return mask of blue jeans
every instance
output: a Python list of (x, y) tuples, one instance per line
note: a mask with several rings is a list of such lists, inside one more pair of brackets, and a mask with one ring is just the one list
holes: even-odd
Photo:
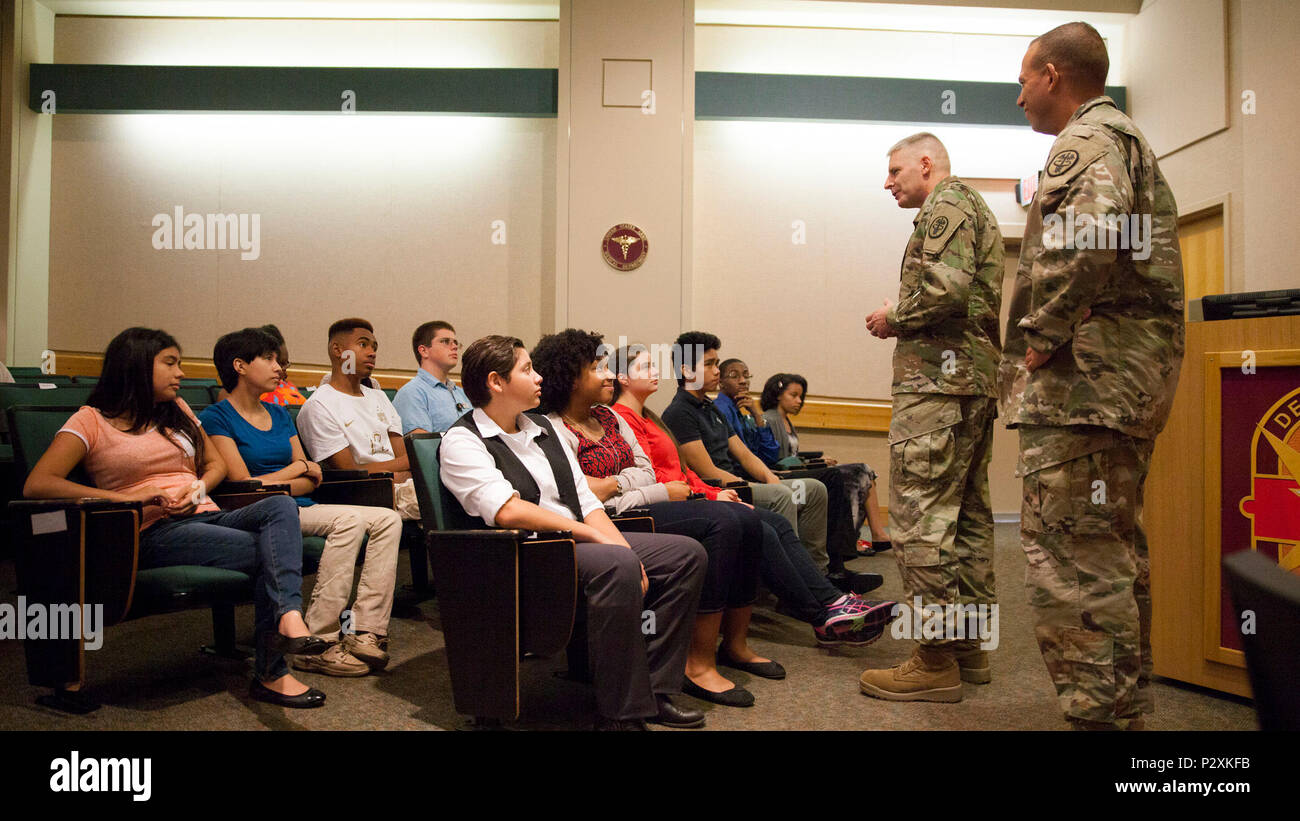
[(808, 553), (785, 517), (772, 511), (756, 507), (754, 511), (762, 522), (763, 537), (761, 570), (764, 581), (773, 592), (795, 611), (797, 617), (815, 626), (825, 623), (827, 606), (842, 597), (842, 593), (829, 582), (813, 563)]
[(205, 513), (178, 519), (163, 519), (142, 531), (140, 568), (144, 569), (180, 565), (197, 565), (241, 571), (254, 577), (256, 658), (255, 672), (260, 681), (271, 681), (289, 673), (283, 654), (267, 652), (262, 639), (278, 629), (278, 621), (286, 613), (302, 609), (302, 541), (297, 504), (288, 495), (276, 495), (239, 509)]

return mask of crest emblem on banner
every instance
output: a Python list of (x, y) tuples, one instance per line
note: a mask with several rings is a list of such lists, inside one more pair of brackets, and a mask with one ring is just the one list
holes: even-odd
[(1279, 567), (1300, 576), (1300, 387), (1280, 398), (1257, 423), (1251, 442), (1251, 494), (1241, 499), (1238, 506), (1241, 514), (1251, 520), (1251, 550), (1260, 551), (1260, 542), (1276, 543)]

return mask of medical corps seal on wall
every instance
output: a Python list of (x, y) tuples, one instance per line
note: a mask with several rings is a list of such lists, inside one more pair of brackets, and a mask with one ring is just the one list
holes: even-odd
[(602, 255), (607, 264), (620, 271), (628, 271), (638, 268), (644, 261), (648, 252), (648, 241), (644, 232), (635, 225), (624, 223), (615, 226), (606, 233), (602, 242)]

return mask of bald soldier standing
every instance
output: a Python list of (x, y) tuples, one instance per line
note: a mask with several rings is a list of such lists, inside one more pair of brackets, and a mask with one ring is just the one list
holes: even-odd
[(1022, 543), (1028, 562), (1026, 584), (1036, 619), (1036, 637), (1067, 720), (1077, 729), (1141, 729), (1142, 716), (1155, 708), (1147, 687), (1151, 673), (1149, 560), (1141, 520), (1143, 490), (1156, 435), (1164, 426), (1172, 404), (1184, 348), (1183, 282), (1175, 201), (1145, 137), (1103, 92), (1109, 63), (1103, 38), (1086, 23), (1069, 23), (1034, 39), (1022, 61), (1019, 103), (1034, 131), (1057, 135), (1028, 217), (1012, 298), (1007, 343), (1000, 376), (1004, 418), (1020, 431), (1019, 475), (1023, 476)]
[(996, 407), (1004, 249), (997, 221), (979, 193), (951, 173), (947, 150), (933, 134), (921, 133), (902, 140), (890, 150), (886, 184), (901, 208), (919, 208), (902, 263), (899, 304), (879, 309), (866, 319), (867, 329), (877, 338), (899, 337), (894, 355), (893, 408), (890, 430), (891, 531), (909, 604), (940, 608), (948, 617), (939, 635), (925, 629), (911, 658), (895, 668), (865, 671), (859, 680), (862, 693), (887, 700), (956, 702), (962, 699), (962, 681), (990, 682), (987, 654), (973, 637), (980, 634), (981, 624), (956, 614), (956, 606), (985, 614), (995, 603), (993, 567), (993, 522), (987, 477)]

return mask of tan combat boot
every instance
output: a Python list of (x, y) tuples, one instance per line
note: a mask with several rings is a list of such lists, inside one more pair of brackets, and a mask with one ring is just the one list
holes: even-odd
[(955, 652), (954, 657), (960, 669), (960, 677), (962, 681), (978, 684), (986, 684), (991, 682), (991, 674), (988, 652), (976, 647), (969, 649), (959, 649)]
[(864, 694), (892, 701), (925, 701), (950, 703), (962, 701), (962, 687), (960, 669), (954, 658), (952, 649), (941, 646), (918, 645), (911, 658), (896, 667), (880, 670), (867, 670), (860, 676), (860, 689)]

